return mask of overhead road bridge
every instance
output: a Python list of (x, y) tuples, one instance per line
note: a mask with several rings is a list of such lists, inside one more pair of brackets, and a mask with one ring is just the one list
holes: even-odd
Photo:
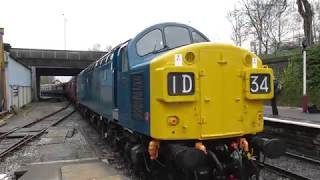
[(40, 94), (39, 92), (40, 88), (40, 76), (72, 76), (76, 75), (85, 68), (91, 63), (97, 60), (107, 52), (99, 51), (82, 51), (60, 50), (36, 49), (12, 48), (8, 47), (10, 48), (10, 56), (17, 60), (23, 64), (30, 67), (32, 70), (32, 79), (33, 99), (38, 101)]

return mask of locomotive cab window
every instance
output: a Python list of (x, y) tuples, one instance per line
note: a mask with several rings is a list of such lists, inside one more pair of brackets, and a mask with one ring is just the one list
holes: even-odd
[(207, 42), (207, 41), (203, 36), (198, 33), (193, 31), (192, 34), (193, 41), (194, 43)]
[(139, 56), (143, 56), (156, 51), (160, 50), (164, 48), (162, 34), (160, 30), (158, 29), (156, 29), (152, 31), (143, 36), (136, 44), (137, 52)]
[(190, 44), (191, 44), (191, 40), (189, 32), (187, 28), (176, 26), (167, 26), (169, 27), (165, 27), (164, 31), (166, 43), (169, 48), (174, 48), (185, 45)]

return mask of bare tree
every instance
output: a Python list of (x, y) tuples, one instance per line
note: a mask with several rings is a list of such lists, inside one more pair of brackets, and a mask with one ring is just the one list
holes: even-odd
[(291, 46), (293, 42), (295, 46), (300, 46), (303, 39), (303, 28), (301, 25), (303, 22), (303, 20), (301, 16), (298, 11), (298, 8), (296, 4), (296, 0), (291, 0), (289, 1), (288, 2), (288, 7), (285, 13), (288, 17), (286, 22), (289, 24), (287, 25), (288, 31), (288, 35), (290, 35), (286, 38), (290, 38), (291, 44)]
[(96, 43), (94, 44), (93, 44), (92, 48), (90, 48), (87, 50), (94, 51), (101, 51), (101, 45), (102, 44)]
[(267, 29), (268, 33), (268, 37), (270, 37), (272, 42), (273, 47), (274, 45), (275, 54), (280, 48), (280, 46), (282, 42), (283, 37), (288, 33), (288, 17), (292, 11), (288, 11), (288, 4), (287, 0), (279, 0), (274, 2), (275, 3), (269, 14), (268, 19), (268, 23), (265, 25), (268, 25)]
[(319, 1), (315, 1), (313, 4), (314, 15), (313, 20), (313, 24), (314, 40), (317, 41), (319, 44), (320, 42), (320, 3)]
[(105, 51), (108, 52), (110, 52), (112, 50), (112, 46), (110, 45), (106, 45)]
[(312, 9), (311, 6), (311, 4), (307, 1), (309, 0), (297, 0), (298, 11), (301, 16), (303, 19), (303, 26), (305, 38), (307, 45), (311, 45), (314, 43), (313, 40), (313, 27), (312, 29), (313, 14), (314, 14)]
[(262, 47), (263, 45), (265, 49), (265, 53), (269, 52), (268, 51), (269, 38), (268, 37), (268, 33), (267, 29), (271, 26), (268, 23), (270, 19), (271, 15), (271, 11), (274, 5), (276, 0), (242, 0), (245, 9), (245, 13), (249, 19), (250, 26), (253, 28), (258, 41), (258, 53), (262, 55)]
[(232, 35), (231, 37), (234, 42), (237, 46), (242, 46), (242, 44), (248, 37), (250, 29), (249, 28), (247, 23), (245, 19), (246, 17), (244, 11), (239, 8), (237, 8), (235, 7), (232, 11), (228, 12), (227, 17), (232, 26)]

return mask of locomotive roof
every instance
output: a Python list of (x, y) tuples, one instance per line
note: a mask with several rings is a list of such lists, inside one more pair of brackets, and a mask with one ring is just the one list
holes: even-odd
[[(184, 24), (173, 22), (162, 23), (156, 24), (145, 29), (138, 34), (132, 39), (130, 39), (118, 45), (95, 62), (91, 64), (84, 70), (82, 72), (90, 71), (96, 67), (104, 64), (109, 62), (109, 57), (115, 50), (120, 48), (126, 44), (128, 48), (128, 55), (131, 59), (131, 65), (141, 64), (139, 63), (145, 62), (164, 52), (174, 48), (178, 47), (180, 46), (176, 46), (170, 47), (168, 45), (168, 41), (175, 41), (179, 39), (175, 36), (167, 37), (166, 34), (167, 27), (173, 27), (182, 29), (187, 30), (190, 40), (190, 42), (180, 45), (185, 45), (198, 42), (194, 40), (193, 33), (195, 33), (202, 38), (202, 42), (205, 41), (205, 42), (210, 41), (206, 36), (196, 29), (190, 26)], [(155, 49), (143, 54), (139, 54), (137, 44), (151, 32), (156, 31), (160, 32), (161, 41), (160, 43), (162, 47), (156, 50), (157, 41), (152, 45)], [(144, 46), (150, 49), (150, 45), (146, 45)]]
[(180, 23), (172, 22), (164, 22), (166, 23), (161, 23), (153, 25), (145, 29), (135, 36), (135, 38), (133, 38), (133, 41), (138, 40), (136, 39), (142, 38), (140, 37), (154, 29), (164, 29), (164, 27), (170, 26), (174, 26), (183, 27), (188, 29), (192, 31), (198, 32), (200, 34), (208, 41), (210, 41), (209, 38), (208, 38), (202, 33), (196, 29), (188, 25)]
[(184, 24), (173, 22), (162, 23), (156, 24), (145, 29), (138, 34), (131, 40), (129, 41), (128, 46), (128, 55), (131, 59), (130, 65), (133, 66), (146, 62), (161, 54), (162, 53), (178, 47), (194, 43), (202, 42), (206, 42), (210, 41), (206, 36), (196, 29), (190, 26)]

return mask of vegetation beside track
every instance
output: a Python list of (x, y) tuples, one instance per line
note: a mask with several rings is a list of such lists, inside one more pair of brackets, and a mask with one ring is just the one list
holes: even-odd
[[(284, 52), (277, 55), (278, 56), (272, 55), (263, 58), (271, 60), (269, 61), (275, 61), (283, 59), (284, 55), (289, 60), (288, 65), (282, 73), (281, 71), (280, 80), (282, 90), (278, 100), (280, 105), (287, 106), (300, 106), (301, 102), (303, 83), (303, 62), (301, 50), (300, 51), (296, 49), (288, 52)], [(309, 104), (315, 104), (320, 108), (320, 45), (316, 45), (318, 46), (311, 47), (307, 49), (307, 93), (309, 97)]]

